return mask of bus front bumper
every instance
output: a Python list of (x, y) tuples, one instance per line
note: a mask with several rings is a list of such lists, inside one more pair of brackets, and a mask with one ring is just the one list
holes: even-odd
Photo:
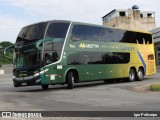
[(13, 76), (13, 81), (14, 87), (17, 87), (28, 86), (41, 85), (41, 78), (39, 76), (35, 77), (31, 76), (27, 77), (23, 77), (19, 78), (17, 76), (17, 78)]

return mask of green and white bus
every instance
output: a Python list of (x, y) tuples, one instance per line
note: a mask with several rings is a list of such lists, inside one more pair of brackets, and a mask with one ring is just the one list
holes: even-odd
[(90, 81), (103, 80), (106, 82), (111, 79), (124, 78), (128, 78), (128, 81), (132, 81), (137, 80), (142, 81), (145, 75), (151, 75), (156, 73), (155, 59), (154, 50), (154, 43), (151, 34), (147, 32), (141, 32), (135, 31), (125, 30), (98, 25), (76, 22), (67, 21), (59, 20), (50, 21), (42, 22), (30, 25), (23, 28), (21, 30), (14, 45), (14, 58), (13, 62), (14, 66), (13, 71), (13, 83), (15, 87), (41, 85), (43, 89), (48, 89), (48, 85), (63, 84), (67, 84), (68, 88), (72, 89), (75, 83)]

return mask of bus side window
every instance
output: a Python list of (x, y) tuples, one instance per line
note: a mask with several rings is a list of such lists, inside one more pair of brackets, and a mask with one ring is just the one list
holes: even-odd
[(54, 62), (58, 61), (58, 55), (56, 51), (55, 50), (52, 54), (52, 61)]
[(71, 42), (75, 42), (81, 40), (81, 33), (80, 29), (78, 25), (75, 25), (73, 28), (71, 35), (71, 39), (70, 37)]
[(44, 60), (44, 64), (47, 65), (52, 63), (52, 56), (50, 54), (46, 53), (45, 52)]
[(144, 34), (146, 33), (142, 34), (143, 38), (143, 39), (145, 42), (145, 44), (152, 44), (152, 36), (149, 34)]
[(84, 54), (83, 57), (83, 64), (88, 64), (90, 61), (89, 55), (88, 54)]
[(77, 35), (79, 34), (74, 34), (74, 32), (71, 36), (71, 42), (75, 42), (81, 40), (79, 36)]

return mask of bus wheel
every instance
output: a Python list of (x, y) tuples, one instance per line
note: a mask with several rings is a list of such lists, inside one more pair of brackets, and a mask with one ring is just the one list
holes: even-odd
[(136, 76), (135, 75), (135, 71), (132, 69), (130, 69), (129, 72), (129, 76), (128, 80), (129, 82), (133, 82), (134, 81)]
[(139, 68), (137, 74), (136, 78), (137, 78), (138, 81), (142, 81), (144, 77), (144, 73), (142, 69)]
[(74, 81), (74, 79), (73, 72), (69, 72), (67, 76), (67, 83), (68, 87), (67, 85), (68, 89), (73, 89)]
[(50, 85), (41, 85), (43, 90), (47, 90), (49, 86)]

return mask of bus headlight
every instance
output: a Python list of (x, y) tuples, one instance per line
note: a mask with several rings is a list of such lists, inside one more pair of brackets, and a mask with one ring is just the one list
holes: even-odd
[(36, 83), (40, 82), (40, 79), (38, 79), (37, 78)]
[(32, 76), (36, 77), (40, 75), (40, 74), (41, 73), (37, 73)]

